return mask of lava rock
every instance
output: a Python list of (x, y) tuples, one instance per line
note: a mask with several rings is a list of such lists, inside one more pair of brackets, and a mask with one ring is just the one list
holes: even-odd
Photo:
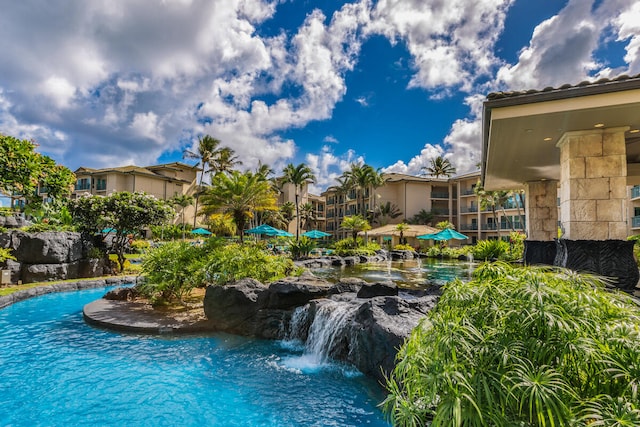
[(371, 284), (364, 284), (360, 289), (357, 294), (357, 298), (370, 298), (380, 296), (398, 296), (398, 287), (392, 282), (378, 282)]

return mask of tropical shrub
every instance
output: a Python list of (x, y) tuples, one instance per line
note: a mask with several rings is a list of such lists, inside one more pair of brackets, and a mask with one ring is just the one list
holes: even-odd
[(394, 250), (402, 250), (413, 251), (414, 249), (411, 245), (405, 244), (398, 244), (393, 247)]
[(165, 243), (149, 251), (142, 262), (141, 270), (146, 276), (146, 280), (138, 286), (141, 293), (156, 302), (176, 299), (181, 300), (192, 291), (194, 287), (203, 285), (205, 281), (203, 267), (206, 260), (206, 246), (199, 247), (183, 241)]
[(309, 238), (305, 236), (300, 236), (299, 240), (291, 239), (287, 243), (293, 259), (299, 259), (303, 257), (307, 257), (311, 251), (316, 247), (314, 240)]
[(136, 253), (137, 253), (141, 254), (146, 252), (150, 247), (150, 243), (146, 240), (140, 239), (139, 239), (132, 241), (130, 244), (130, 248)]
[[(182, 225), (176, 224), (167, 224), (163, 225), (152, 225), (150, 228), (154, 239), (165, 241), (175, 240), (182, 239), (183, 233)], [(192, 226), (189, 224), (185, 224), (185, 234), (190, 237), (191, 235)]]
[(293, 262), (290, 258), (271, 254), (262, 248), (248, 244), (239, 244), (233, 243), (213, 249), (203, 267), (204, 274), (208, 282), (221, 285), (243, 278), (253, 278), (264, 283), (279, 279), (298, 272)]
[(512, 231), (509, 236), (509, 250), (505, 258), (507, 260), (513, 261), (522, 259), (524, 254), (524, 241), (526, 238), (526, 234), (516, 231)]
[(456, 280), (447, 284), (437, 305), (415, 329), (398, 354), (398, 363), (387, 382), (388, 396), (384, 402), (384, 409), (395, 425), (468, 426), (493, 425), (501, 426), (622, 425), (640, 425), (640, 310), (626, 294), (606, 291), (601, 279), (564, 270), (511, 266), (503, 262), (482, 264), (474, 273), (473, 280), (466, 283)]
[(8, 248), (0, 248), (0, 264), (4, 264), (6, 260), (16, 260), (15, 255), (14, 257), (11, 253), (12, 249)]
[(356, 256), (360, 255), (371, 256), (376, 254), (376, 252), (380, 250), (380, 245), (374, 242), (364, 243), (364, 241), (361, 237), (357, 237), (355, 240), (351, 238), (343, 239), (336, 242), (334, 246), (334, 251), (337, 256)]
[(478, 242), (474, 247), (472, 252), (475, 259), (478, 260), (485, 260), (500, 259), (504, 257), (509, 251), (509, 244), (502, 240), (483, 240)]

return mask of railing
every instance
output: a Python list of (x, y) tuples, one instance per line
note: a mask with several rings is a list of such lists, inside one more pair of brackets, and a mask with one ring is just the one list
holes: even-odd
[(461, 194), (465, 196), (472, 195), (476, 194), (475, 193), (474, 189), (469, 189), (471, 190), (463, 190)]
[(477, 213), (478, 211), (477, 205), (472, 207), (461, 207), (460, 210), (461, 213)]
[(461, 224), (460, 226), (460, 230), (463, 231), (474, 231), (478, 230), (478, 225), (476, 224)]
[(449, 197), (449, 193), (433, 192), (431, 194), (431, 198), (434, 199), (434, 198), (443, 199), (448, 199)]
[(632, 217), (632, 228), (639, 228), (640, 226), (640, 216), (636, 216)]
[(448, 216), (449, 214), (449, 210), (447, 209), (433, 209), (432, 212), (435, 216)]
[(75, 189), (76, 190), (90, 190), (91, 186), (90, 183), (83, 183), (81, 184), (76, 184)]
[(633, 186), (631, 190), (631, 199), (639, 198), (640, 196), (640, 186), (636, 185), (637, 186)]

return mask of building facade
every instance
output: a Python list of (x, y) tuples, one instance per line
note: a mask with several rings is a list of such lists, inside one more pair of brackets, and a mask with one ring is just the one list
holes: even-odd
[[(74, 172), (77, 179), (72, 195), (74, 198), (86, 193), (94, 195), (107, 195), (111, 193), (124, 191), (131, 192), (144, 192), (162, 200), (169, 200), (176, 196), (185, 195), (194, 195), (197, 187), (197, 178), (200, 168), (181, 163), (176, 161), (175, 163), (163, 164), (143, 167), (131, 166), (97, 169), (81, 167)], [(195, 206), (192, 205), (184, 208), (184, 218), (186, 223), (192, 223), (195, 215)], [(178, 208), (175, 223), (182, 222), (182, 208)]]

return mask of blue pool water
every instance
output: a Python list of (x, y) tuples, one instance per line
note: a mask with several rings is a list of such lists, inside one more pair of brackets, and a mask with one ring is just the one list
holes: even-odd
[(377, 406), (384, 396), (378, 386), (353, 369), (336, 364), (318, 365), (309, 361), (296, 343), (254, 340), (228, 335), (180, 337), (156, 337), (116, 333), (93, 328), (84, 323), (81, 312), (83, 305), (103, 296), (105, 289), (45, 295), (21, 302), (0, 310), (0, 425), (7, 426), (254, 426), (388, 426)]

